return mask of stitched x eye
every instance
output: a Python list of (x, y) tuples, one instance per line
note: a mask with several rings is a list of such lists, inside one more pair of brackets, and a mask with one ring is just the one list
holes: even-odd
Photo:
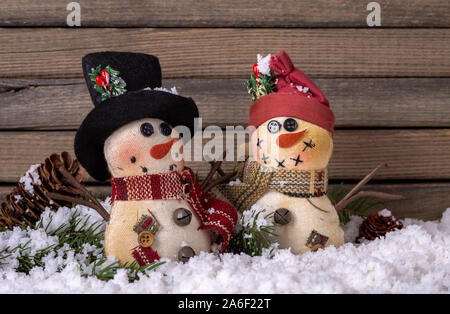
[(154, 132), (153, 126), (149, 123), (143, 123), (140, 128), (141, 133), (146, 137), (147, 137), (151, 136)]
[(283, 126), (288, 132), (292, 132), (296, 130), (298, 126), (297, 122), (296, 120), (292, 118), (289, 118), (285, 120)]
[(269, 132), (271, 133), (275, 133), (279, 132), (281, 125), (277, 120), (272, 120), (268, 123), (267, 127)]

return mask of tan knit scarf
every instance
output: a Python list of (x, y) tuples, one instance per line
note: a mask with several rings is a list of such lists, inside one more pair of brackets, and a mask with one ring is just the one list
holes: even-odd
[(242, 183), (236, 182), (226, 185), (221, 185), (219, 188), (220, 192), (233, 204), (238, 211), (242, 211), (247, 210), (263, 196), (267, 191), (271, 190), (279, 192), (292, 197), (310, 198), (311, 197), (319, 197), (327, 193), (328, 185), (328, 173), (327, 169), (319, 171), (291, 170), (286, 170), (282, 169), (276, 170), (264, 166), (255, 161), (248, 161), (238, 166), (238, 175)]

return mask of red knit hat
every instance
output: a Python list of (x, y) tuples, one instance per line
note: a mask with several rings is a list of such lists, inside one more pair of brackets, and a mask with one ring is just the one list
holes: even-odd
[[(282, 116), (298, 118), (317, 125), (333, 133), (334, 129), (334, 115), (330, 108), (328, 101), (318, 87), (301, 71), (294, 67), (288, 55), (282, 50), (279, 55), (270, 57), (270, 72), (260, 73), (259, 65), (254, 65), (254, 73), (249, 83), (249, 92), (252, 93), (255, 100), (250, 109), (250, 113), (249, 126), (257, 127), (269, 119)], [(256, 92), (253, 89), (257, 88), (260, 90)], [(274, 71), (276, 76), (271, 76)]]

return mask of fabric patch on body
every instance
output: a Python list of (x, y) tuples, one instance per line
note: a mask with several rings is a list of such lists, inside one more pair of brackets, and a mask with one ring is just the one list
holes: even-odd
[(313, 230), (310, 234), (307, 240), (306, 245), (306, 246), (311, 248), (312, 251), (315, 251), (319, 249), (320, 248), (324, 248), (329, 238), (326, 236), (321, 234), (315, 230)]

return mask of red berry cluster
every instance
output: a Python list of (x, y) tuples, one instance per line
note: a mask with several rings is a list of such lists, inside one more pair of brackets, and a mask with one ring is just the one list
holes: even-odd
[(256, 77), (256, 81), (258, 85), (260, 84), (258, 80), (259, 76), (259, 72), (258, 65), (255, 63), (253, 66), (253, 73), (254, 73)]
[(100, 76), (96, 76), (95, 80), (98, 85), (103, 88), (106, 86), (107, 90), (110, 91), (110, 85), (109, 87), (110, 80), (110, 76), (107, 70), (102, 70), (100, 74), (101, 74)]

